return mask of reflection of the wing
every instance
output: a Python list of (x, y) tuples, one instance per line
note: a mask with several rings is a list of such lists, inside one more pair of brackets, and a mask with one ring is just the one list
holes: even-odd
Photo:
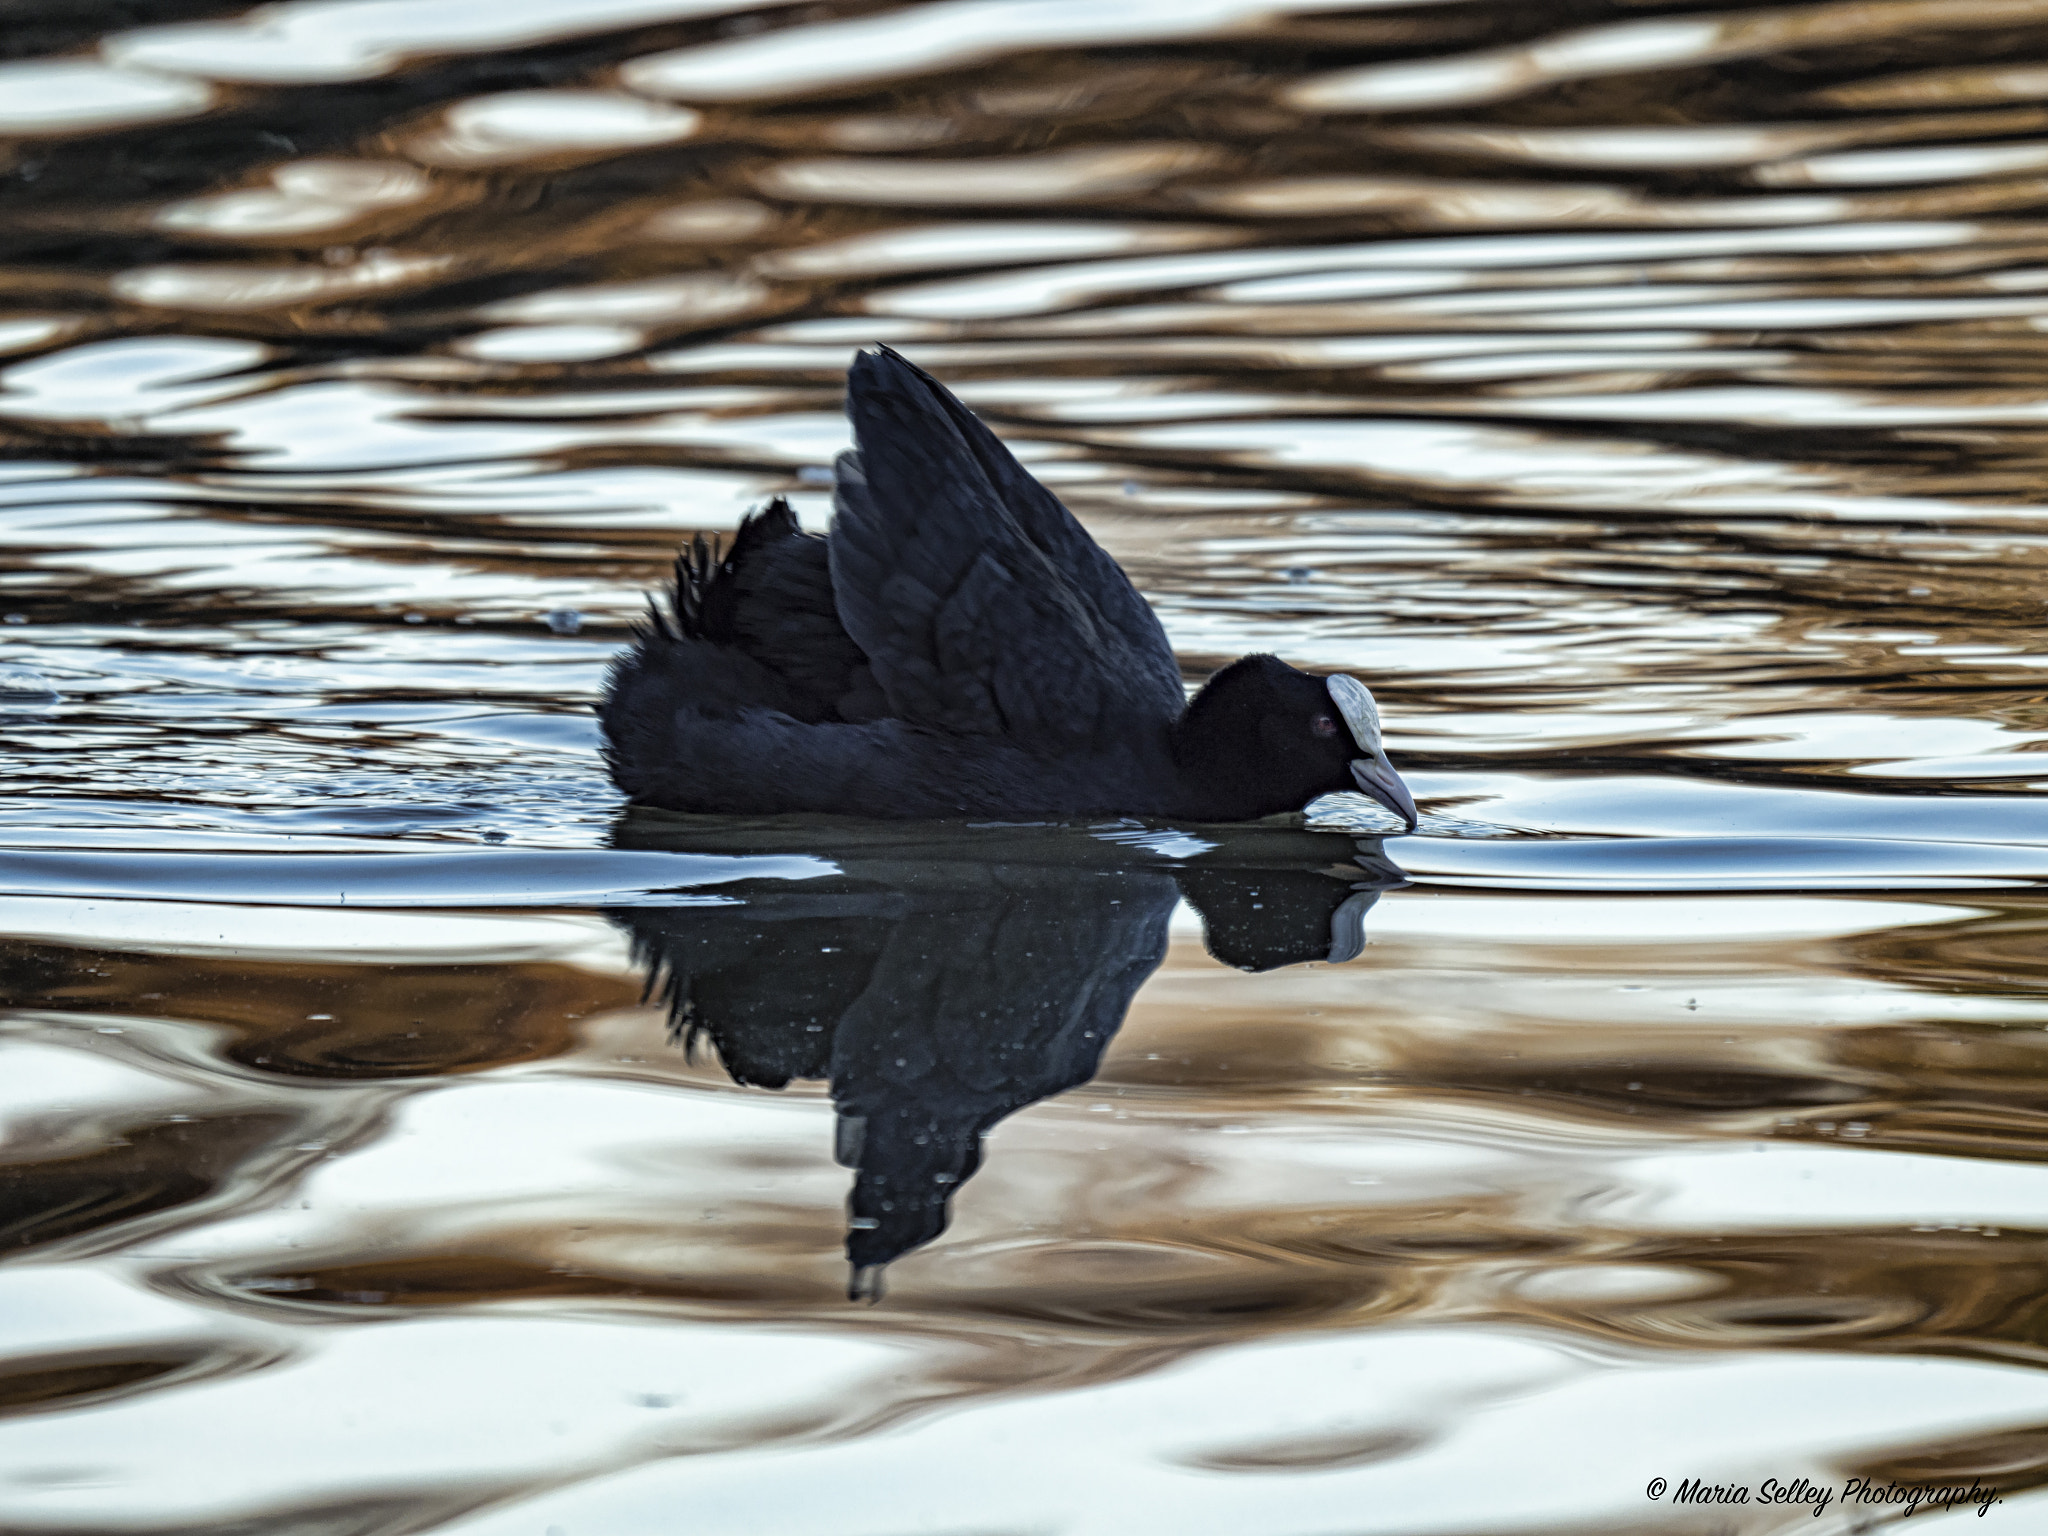
[(724, 852), (741, 837), (758, 851), (798, 839), (839, 866), (835, 876), (728, 887), (732, 905), (612, 908), (671, 1014), (673, 1036), (690, 1045), (708, 1039), (735, 1082), (777, 1089), (798, 1078), (829, 1079), (838, 1114), (835, 1155), (855, 1171), (847, 1247), (854, 1295), (878, 1295), (880, 1268), (944, 1231), (951, 1194), (977, 1170), (986, 1132), (1017, 1109), (1090, 1080), (1137, 991), (1165, 957), (1171, 912), (1183, 895), (1201, 913), (1211, 954), (1248, 971), (1311, 960), (1350, 960), (1363, 945), (1363, 917), (1380, 891), (1403, 880), (1370, 839), (1272, 829), (1169, 845), (1200, 853), (1162, 852), (1148, 840), (1031, 827), (945, 835), (928, 828), (820, 829), (637, 815), (619, 827), (618, 843)]

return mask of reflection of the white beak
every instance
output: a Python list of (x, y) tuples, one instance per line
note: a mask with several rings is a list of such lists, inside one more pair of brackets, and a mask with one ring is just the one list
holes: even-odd
[(1353, 893), (1332, 914), (1328, 963), (1343, 963), (1356, 958), (1366, 946), (1365, 918), (1381, 894), (1376, 889)]

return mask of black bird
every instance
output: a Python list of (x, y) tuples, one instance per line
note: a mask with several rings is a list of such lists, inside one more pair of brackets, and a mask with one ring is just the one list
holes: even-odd
[(1374, 699), (1354, 678), (1306, 675), (1269, 655), (1246, 656), (1215, 674), (1190, 702), (1159, 620), (1115, 562), (958, 399), (923, 371), (886, 348), (855, 357), (846, 400), (858, 447), (836, 463), (835, 518), (828, 536), (806, 535), (783, 500), (746, 519), (727, 550), (698, 539), (679, 559), (672, 613), (659, 611), (613, 670), (601, 714), (611, 775), (634, 802), (678, 811), (734, 814), (831, 813), (880, 818), (1143, 816), (1223, 822), (1297, 810), (1324, 794), (1358, 788), (1415, 826), (1416, 805), (1384, 753)]

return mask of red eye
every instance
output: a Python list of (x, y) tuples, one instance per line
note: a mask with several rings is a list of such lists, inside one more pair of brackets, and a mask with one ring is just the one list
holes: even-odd
[(1323, 737), (1331, 737), (1337, 733), (1338, 727), (1336, 720), (1327, 714), (1320, 714), (1313, 717), (1310, 723), (1312, 731), (1317, 735)]

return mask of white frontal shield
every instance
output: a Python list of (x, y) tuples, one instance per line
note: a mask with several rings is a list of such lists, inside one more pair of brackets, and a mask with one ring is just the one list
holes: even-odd
[(1410, 831), (1415, 828), (1420, 817), (1411, 794), (1391, 765), (1382, 746), (1380, 722), (1376, 703), (1368, 688), (1350, 676), (1339, 674), (1326, 678), (1327, 689), (1362, 755), (1349, 763), (1352, 775), (1362, 792), (1403, 818)]

